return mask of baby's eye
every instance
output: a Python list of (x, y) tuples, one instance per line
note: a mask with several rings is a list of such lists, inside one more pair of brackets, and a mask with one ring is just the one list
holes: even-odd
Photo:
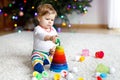
[(46, 18), (46, 20), (51, 20), (48, 18)]
[(54, 21), (54, 19), (51, 19), (51, 21)]

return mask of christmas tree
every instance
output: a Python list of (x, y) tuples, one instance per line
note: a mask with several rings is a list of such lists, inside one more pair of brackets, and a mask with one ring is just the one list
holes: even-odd
[(34, 19), (36, 15), (37, 17), (37, 11), (36, 9), (39, 4), (49, 3), (52, 4), (56, 11), (57, 11), (58, 15), (57, 17), (61, 19), (61, 20), (66, 23), (62, 24), (65, 25), (65, 26), (70, 24), (68, 19), (67, 14), (71, 14), (74, 11), (78, 13), (79, 14), (86, 14), (88, 11), (88, 7), (91, 7), (90, 2), (91, 4), (92, 0), (11, 0), (7, 7), (4, 7), (4, 6), (0, 8), (0, 13), (1, 13), (5, 16), (3, 17), (10, 16), (13, 22), (15, 23), (14, 26), (24, 26), (27, 21), (32, 18)]

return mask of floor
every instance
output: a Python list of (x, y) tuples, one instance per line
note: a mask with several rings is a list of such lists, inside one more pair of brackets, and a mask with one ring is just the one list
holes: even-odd
[[(112, 30), (106, 29), (73, 29), (67, 28), (69, 29), (61, 29), (61, 32), (74, 32), (87, 33), (97, 33), (110, 34), (120, 34), (120, 30), (117, 30), (113, 29), (115, 30), (111, 29)], [(9, 34), (14, 32), (16, 31), (0, 31), (0, 36), (3, 35)]]
[(0, 31), (0, 36), (8, 34), (15, 32), (13, 31)]
[(63, 32), (74, 32), (87, 33), (97, 33), (110, 34), (120, 34), (120, 30), (118, 29), (110, 29), (112, 30), (108, 29), (71, 29), (73, 30), (69, 29), (64, 29), (60, 31)]

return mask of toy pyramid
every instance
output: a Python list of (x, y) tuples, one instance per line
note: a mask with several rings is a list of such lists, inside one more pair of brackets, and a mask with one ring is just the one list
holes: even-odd
[(64, 53), (64, 48), (61, 46), (57, 46), (55, 52), (54, 56), (53, 57), (52, 62), (50, 66), (50, 70), (56, 72), (61, 72), (63, 70), (68, 70), (68, 66), (66, 61), (66, 57)]

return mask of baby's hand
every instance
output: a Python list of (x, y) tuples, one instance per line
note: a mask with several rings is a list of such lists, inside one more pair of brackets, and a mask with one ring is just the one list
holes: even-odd
[(51, 35), (46, 35), (44, 39), (45, 41), (49, 41), (48, 40), (53, 42), (54, 43), (55, 43), (58, 36), (57, 35), (49, 36)]
[(55, 52), (55, 48), (54, 46), (52, 49), (51, 48), (49, 53), (51, 53), (49, 54), (53, 56)]
[(55, 43), (58, 36), (56, 35), (52, 36), (50, 36), (50, 40)]

